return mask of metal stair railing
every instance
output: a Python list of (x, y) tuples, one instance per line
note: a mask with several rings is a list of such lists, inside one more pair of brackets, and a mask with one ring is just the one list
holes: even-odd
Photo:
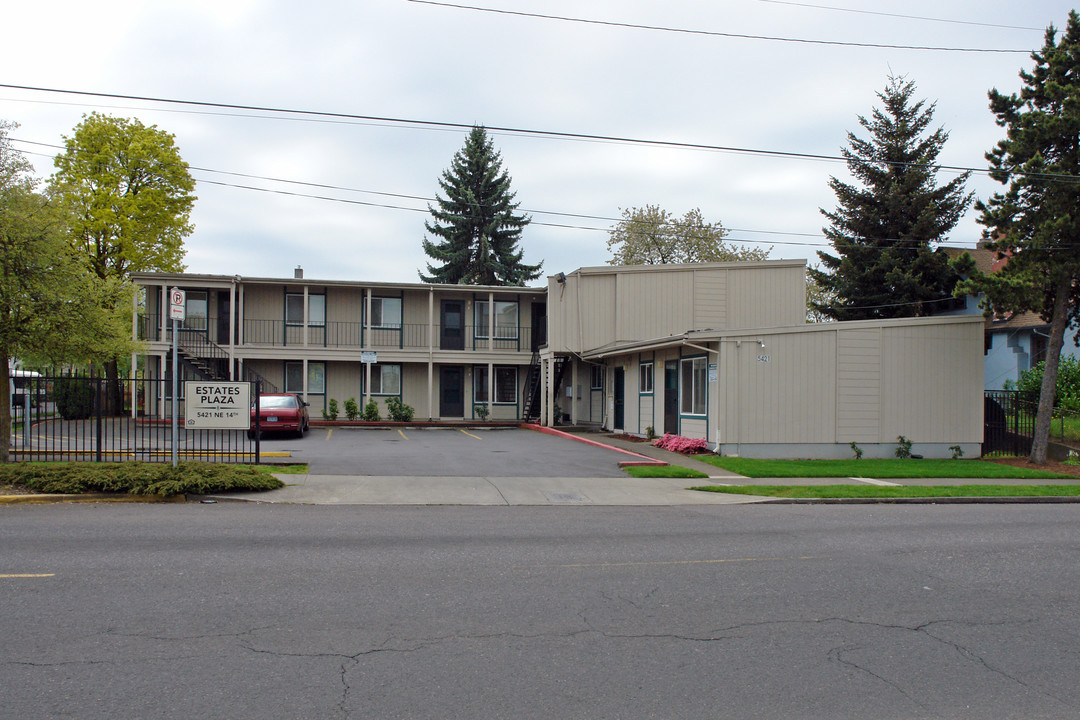
[[(209, 340), (205, 333), (199, 330), (181, 329), (177, 337), (177, 349), (191, 365), (195, 367), (209, 379), (214, 380), (227, 380), (227, 376), (223, 378), (214, 366), (223, 362), (226, 366), (230, 358), (228, 353), (221, 347)], [(260, 383), (262, 393), (275, 393), (279, 391), (276, 385), (255, 371), (250, 369), (246, 365), (241, 368), (241, 381)]]

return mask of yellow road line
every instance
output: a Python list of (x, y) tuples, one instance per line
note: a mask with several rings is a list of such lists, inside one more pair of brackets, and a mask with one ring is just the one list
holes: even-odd
[(407, 437), (401, 429), (398, 429), (397, 431), (402, 437), (403, 438), (407, 440), (408, 439)]
[(37, 578), (54, 577), (55, 574), (50, 573), (48, 574), (0, 574), (0, 578)]
[(329, 440), (332, 434), (334, 428), (330, 427), (327, 430), (326, 440)]
[(459, 429), (459, 431), (468, 436), (476, 439), (480, 440), (483, 439), (478, 436), (472, 434), (462, 429)]

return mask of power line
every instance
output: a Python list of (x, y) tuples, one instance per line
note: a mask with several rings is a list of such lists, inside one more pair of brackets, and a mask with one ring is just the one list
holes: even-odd
[(789, 0), (759, 0), (763, 2), (784, 5), (862, 14), (945, 23), (997, 28), (1037, 31), (1042, 32), (1044, 28), (1009, 25), (939, 18), (867, 10), (830, 6), (799, 2), (793, 2)]
[[(997, 171), (984, 168), (879, 160), (866, 160), (835, 155), (757, 149), (744, 147), (633, 138), (485, 125), (485, 129), (495, 132), (563, 140), (580, 140), (618, 143), (639, 146), (705, 151), (728, 152), (758, 156), (820, 161), (887, 165), (897, 167), (920, 167), (953, 172), (967, 172), (989, 175)], [(306, 110), (164, 98), (27, 86), (0, 83), (0, 88), (69, 95), (118, 99), (167, 104), (242, 110), (291, 115), (303, 115), (315, 117), (373, 121), (413, 126), (422, 126), (438, 128), (472, 129), (473, 124), (385, 117), (325, 111)], [(1060, 180), (1080, 180), (1080, 176), (1049, 173), (1029, 173), (1011, 170), (1012, 175)]]
[(474, 6), (428, 0), (408, 0), (414, 3), (458, 9), (533, 18), (617, 27), (688, 34), (710, 36), (795, 43), (866, 48), (982, 53), (1030, 53), (1031, 49), (999, 49), (923, 46), (843, 41), (818, 40), (772, 36), (755, 35), (638, 24), (542, 14)]
[[(724, 228), (726, 241), (742, 243), (782, 245), (797, 247), (840, 247), (857, 246), (855, 241), (836, 245), (818, 233), (766, 230), (743, 228)], [(186, 165), (188, 169), (195, 171), (316, 188), (430, 202), (438, 202), (437, 198), (354, 188), (343, 186), (258, 175)], [(315, 194), (298, 192), (204, 179), (196, 179), (200, 183), (287, 196), (362, 206), (418, 212), (428, 212), (427, 208), (418, 208), (384, 203), (368, 202)], [(622, 222), (624, 218), (608, 216), (521, 208), (524, 213), (617, 223)], [(733, 237), (730, 233), (763, 234), (820, 239), (820, 242), (802, 242)], [(610, 228), (538, 221), (532, 219), (531, 224), (544, 227), (592, 231), (610, 233)], [(858, 238), (862, 241), (889, 242), (898, 245), (907, 243), (920, 245), (920, 239)], [(58, 149), (65, 149), (60, 145), (10, 138), (14, 142)], [(19, 151), (43, 157), (54, 157), (41, 153)]]

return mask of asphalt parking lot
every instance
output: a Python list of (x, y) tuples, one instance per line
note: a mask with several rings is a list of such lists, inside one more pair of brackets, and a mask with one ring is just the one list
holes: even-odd
[(626, 478), (617, 464), (633, 456), (611, 450), (520, 428), (391, 428), (313, 427), (303, 439), (267, 437), (262, 440), (262, 451), (289, 451), (292, 462), (306, 462), (312, 475), (436, 477), (476, 477)]

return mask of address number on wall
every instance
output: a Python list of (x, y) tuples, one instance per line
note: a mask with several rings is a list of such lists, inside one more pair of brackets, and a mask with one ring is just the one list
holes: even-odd
[(771, 359), (769, 355), (759, 355), (758, 354), (757, 359), (758, 362), (767, 363), (771, 362)]

